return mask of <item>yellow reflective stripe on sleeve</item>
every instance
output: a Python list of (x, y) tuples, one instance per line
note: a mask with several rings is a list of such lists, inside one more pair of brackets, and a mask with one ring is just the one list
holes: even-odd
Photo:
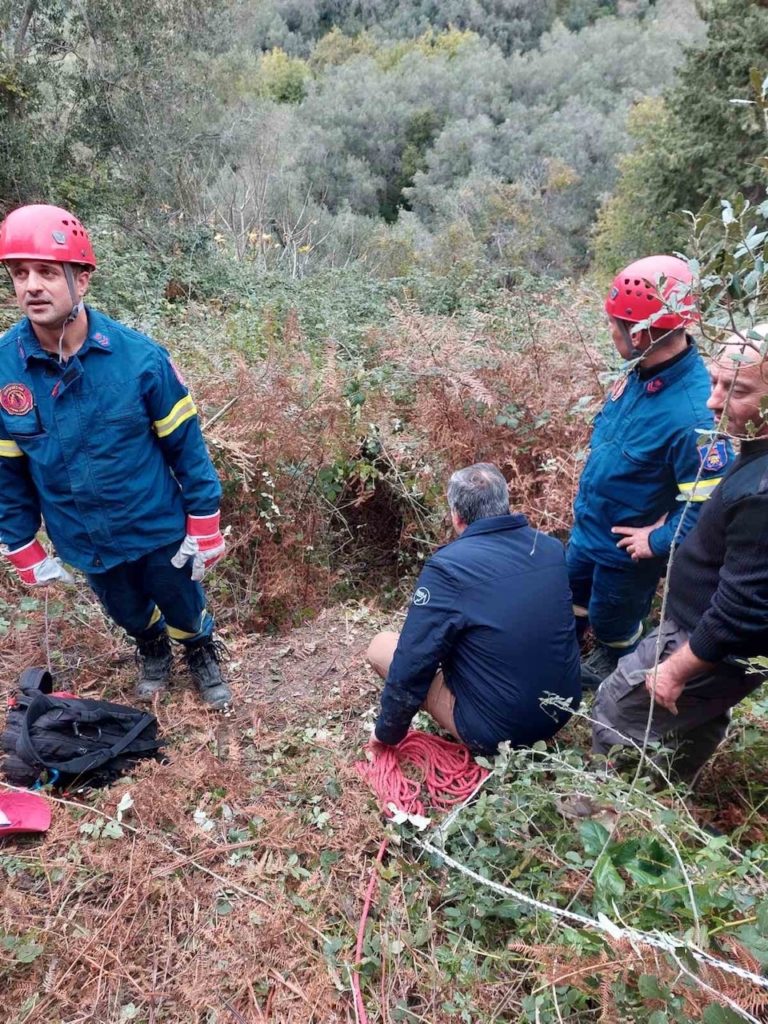
[(196, 415), (197, 411), (191, 396), (187, 395), (176, 403), (168, 415), (162, 419), (154, 422), (154, 427), (158, 437), (163, 438), (169, 435), (183, 423), (188, 419)]
[(11, 440), (0, 440), (0, 457), (10, 458), (23, 456), (23, 452), (15, 442)]
[(702, 502), (707, 500), (721, 481), (721, 477), (717, 478), (710, 478), (678, 484), (679, 493), (682, 499), (697, 502)]
[(162, 613), (159, 608), (155, 605), (154, 609), (148, 622), (145, 629), (147, 629), (154, 625), (161, 619)]

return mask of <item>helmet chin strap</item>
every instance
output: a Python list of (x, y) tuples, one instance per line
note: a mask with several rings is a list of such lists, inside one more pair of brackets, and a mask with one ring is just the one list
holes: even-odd
[(651, 338), (650, 343), (645, 349), (639, 349), (634, 340), (636, 336), (632, 334), (627, 322), (618, 319), (619, 325), (625, 340), (630, 350), (632, 359), (639, 359), (647, 355), (651, 352), (665, 345), (676, 332), (671, 329), (667, 331), (660, 337), (656, 339)]
[(71, 264), (67, 262), (62, 265), (65, 278), (73, 305), (68, 315), (62, 323), (58, 344), (58, 358), (60, 363), (64, 362), (63, 353), (63, 345), (65, 332), (68, 325), (76, 320), (83, 308), (83, 304), (78, 295), (74, 276)]
[(630, 351), (630, 359), (640, 359), (644, 353), (636, 346), (635, 341), (627, 322), (623, 320), (617, 319), (617, 322), (627, 345)]
[(73, 305), (71, 310), (68, 316), (64, 322), (64, 326), (76, 320), (83, 307), (83, 303), (78, 295), (74, 276), (71, 263), (64, 263), (63, 266), (64, 275), (67, 283)]

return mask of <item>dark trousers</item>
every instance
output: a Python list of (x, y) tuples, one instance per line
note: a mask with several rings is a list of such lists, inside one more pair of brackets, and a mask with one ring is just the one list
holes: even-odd
[(191, 579), (191, 562), (179, 570), (171, 565), (171, 559), (181, 543), (182, 537), (179, 541), (149, 553), (136, 561), (123, 563), (105, 572), (87, 575), (88, 582), (110, 617), (129, 634), (141, 642), (153, 640), (166, 631), (172, 640), (192, 646), (212, 635), (214, 623), (213, 618), (206, 608), (205, 594), (201, 585)]
[(644, 559), (621, 568), (599, 564), (571, 542), (567, 548), (566, 559), (577, 624), (577, 635), (581, 638), (589, 623), (598, 642), (607, 646), (632, 650), (642, 636), (642, 624), (649, 611), (660, 578), (664, 570), (665, 562), (661, 558)]
[[(655, 703), (648, 738), (654, 747), (662, 745), (670, 751), (670, 766), (674, 776), (689, 781), (711, 755), (726, 735), (732, 707), (760, 686), (766, 677), (763, 673), (749, 672), (737, 665), (721, 662), (711, 670), (687, 682), (677, 703), (678, 714), (674, 715)], [(660, 662), (687, 642), (688, 634), (672, 620), (666, 620), (663, 625), (646, 636), (635, 651), (621, 658), (616, 669), (598, 688), (593, 711), (593, 752), (607, 755), (612, 746), (642, 746), (648, 722), (650, 697), (645, 685), (645, 676), (656, 663), (657, 641), (661, 647)]]

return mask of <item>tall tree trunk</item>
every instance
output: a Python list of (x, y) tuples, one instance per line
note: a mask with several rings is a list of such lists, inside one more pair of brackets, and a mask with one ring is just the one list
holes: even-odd
[(25, 39), (37, 5), (37, 0), (27, 0), (26, 4), (19, 26), (14, 45), (14, 57), (20, 57), (23, 51)]

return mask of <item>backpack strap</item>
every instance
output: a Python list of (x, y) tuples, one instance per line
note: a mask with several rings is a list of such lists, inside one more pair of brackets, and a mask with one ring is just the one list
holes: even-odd
[[(155, 722), (154, 716), (148, 713), (143, 713), (137, 723), (123, 736), (108, 748), (64, 761), (45, 760), (37, 753), (30, 730), (35, 721), (56, 705), (52, 699), (40, 694), (32, 699), (23, 720), (17, 746), (17, 754), (28, 763), (58, 771), (65, 774), (76, 775), (99, 768), (120, 754), (149, 726)], [(161, 745), (161, 741), (145, 741), (141, 744), (147, 749), (158, 749)], [(99, 715), (94, 711), (90, 711), (80, 720), (87, 721), (96, 721)]]
[(37, 693), (50, 694), (53, 689), (53, 679), (50, 671), (45, 668), (31, 667), (24, 670), (19, 678), (18, 686), (21, 691), (25, 693)]

